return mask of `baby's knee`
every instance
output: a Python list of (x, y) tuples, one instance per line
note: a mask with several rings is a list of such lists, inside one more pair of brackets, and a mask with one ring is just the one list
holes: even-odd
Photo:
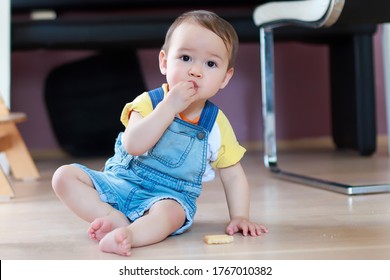
[(158, 211), (162, 211), (165, 213), (166, 223), (172, 226), (173, 229), (176, 230), (181, 227), (184, 223), (186, 219), (186, 214), (184, 209), (182, 205), (175, 200), (171, 199), (166, 199), (160, 201), (157, 206), (159, 207)]
[(73, 167), (69, 165), (64, 165), (60, 167), (54, 172), (52, 179), (52, 186), (54, 190), (57, 194), (59, 194), (63, 193), (67, 189), (73, 175)]

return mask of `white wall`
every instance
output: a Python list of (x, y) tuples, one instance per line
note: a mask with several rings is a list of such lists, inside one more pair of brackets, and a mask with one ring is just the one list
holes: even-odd
[(0, 43), (1, 41), (0, 48), (0, 91), (3, 98), (8, 106), (10, 106), (10, 0), (1, 0), (0, 3)]
[[(5, 102), (8, 107), (10, 106), (10, 0), (1, 0), (0, 3), (0, 43), (0, 93)], [(3, 153), (0, 153), (0, 165), (4, 171), (4, 172), (9, 173), (9, 167)]]

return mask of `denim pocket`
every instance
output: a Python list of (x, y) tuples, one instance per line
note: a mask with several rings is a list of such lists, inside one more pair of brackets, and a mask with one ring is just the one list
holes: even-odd
[(149, 155), (167, 167), (176, 168), (180, 166), (186, 159), (193, 145), (194, 141), (194, 137), (184, 132), (171, 130), (169, 127), (165, 132), (163, 136), (149, 152)]

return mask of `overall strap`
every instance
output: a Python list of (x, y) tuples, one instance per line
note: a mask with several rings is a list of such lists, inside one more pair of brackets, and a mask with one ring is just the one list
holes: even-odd
[(210, 132), (211, 132), (212, 129), (219, 111), (218, 107), (214, 104), (208, 100), (207, 100), (201, 114), (198, 126), (202, 127)]
[(153, 110), (157, 106), (159, 102), (163, 100), (164, 96), (164, 92), (162, 88), (163, 87), (158, 87), (160, 88), (157, 88), (148, 92), (151, 99), (152, 104), (153, 106)]
[[(217, 106), (208, 100), (207, 100), (201, 114), (200, 119), (198, 125), (199, 126), (205, 129), (210, 132), (211, 131), (216, 119), (219, 110)], [(148, 92), (153, 106), (153, 110), (158, 104), (158, 103), (162, 101), (164, 97), (164, 92), (162, 88), (162, 87), (154, 89)]]

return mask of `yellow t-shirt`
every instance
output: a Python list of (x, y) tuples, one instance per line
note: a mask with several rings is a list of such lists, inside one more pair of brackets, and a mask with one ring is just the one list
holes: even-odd
[[(219, 109), (215, 123), (208, 137), (207, 165), (205, 173), (203, 177), (203, 181), (209, 181), (215, 178), (215, 174), (213, 168), (225, 168), (233, 165), (240, 161), (246, 150), (238, 142), (230, 123), (224, 113)], [(126, 126), (127, 126), (130, 115), (133, 110), (145, 117), (154, 110), (148, 92), (144, 92), (144, 93), (135, 98), (132, 102), (126, 104), (121, 115), (121, 122)], [(167, 85), (165, 84), (162, 86), (165, 94), (167, 94)]]

